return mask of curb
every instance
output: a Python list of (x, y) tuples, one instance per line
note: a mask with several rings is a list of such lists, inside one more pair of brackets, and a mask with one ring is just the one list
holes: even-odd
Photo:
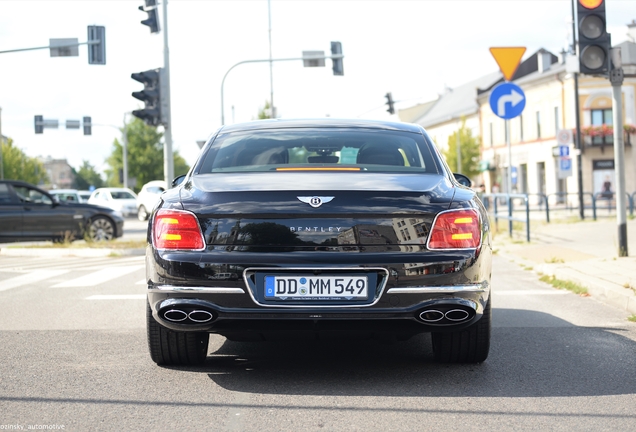
[(123, 256), (140, 256), (145, 255), (145, 249), (121, 249), (99, 248), (80, 248), (76, 249), (50, 248), (2, 248), (0, 251), (0, 256), (18, 256), (58, 257), (62, 256), (91, 257), (105, 257), (110, 256), (114, 257)]
[[(595, 263), (604, 263), (606, 260), (600, 259), (585, 261), (580, 261), (573, 263), (539, 263), (528, 260), (512, 254), (508, 251), (501, 250), (496, 254), (511, 262), (519, 264), (526, 267), (532, 268), (532, 272), (536, 274), (537, 278), (541, 275), (545, 275), (552, 276), (560, 280), (570, 281), (578, 284), (587, 289), (591, 297), (600, 302), (636, 315), (636, 291), (624, 287), (616, 280), (623, 277), (615, 273), (613, 277), (592, 275), (587, 272), (581, 271), (581, 268), (593, 268)], [(631, 279), (636, 287), (636, 273)]]

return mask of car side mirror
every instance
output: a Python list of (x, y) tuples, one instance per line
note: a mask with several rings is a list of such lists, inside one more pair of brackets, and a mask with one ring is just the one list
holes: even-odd
[(180, 185), (184, 180), (186, 176), (185, 174), (177, 177), (172, 181), (171, 186), (173, 188)]
[(454, 175), (456, 181), (463, 186), (470, 187), (471, 187), (472, 183), (470, 179), (466, 176), (462, 174), (456, 173), (452, 174)]

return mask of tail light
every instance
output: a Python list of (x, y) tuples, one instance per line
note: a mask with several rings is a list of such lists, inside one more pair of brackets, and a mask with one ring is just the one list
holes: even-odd
[(481, 226), (478, 213), (474, 210), (451, 210), (438, 214), (433, 224), (429, 238), (428, 245), (428, 249), (466, 249), (479, 247), (481, 240)]
[(183, 250), (203, 250), (205, 245), (202, 233), (197, 218), (193, 213), (186, 211), (166, 209), (159, 209), (155, 215), (153, 225), (153, 232), (152, 236), (154, 247), (158, 249)]

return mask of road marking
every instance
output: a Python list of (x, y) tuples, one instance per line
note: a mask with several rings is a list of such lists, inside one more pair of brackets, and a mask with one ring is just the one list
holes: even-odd
[(137, 282), (136, 281), (136, 285), (146, 285), (147, 283), (146, 279), (143, 279)]
[(71, 270), (62, 270), (59, 269), (55, 270), (37, 270), (18, 276), (5, 280), (0, 283), (0, 291), (4, 291), (26, 285), (42, 281), (51, 278), (56, 277), (69, 272)]
[(114, 267), (106, 268), (86, 275), (75, 279), (56, 284), (52, 288), (83, 287), (89, 287), (98, 285), (144, 268), (146, 266), (140, 265), (136, 266)]
[(146, 299), (146, 294), (131, 294), (129, 295), (94, 295), (86, 298), (86, 300), (137, 300)]
[(529, 290), (499, 291), (493, 290), (493, 294), (496, 296), (504, 295), (502, 296), (518, 296), (539, 295), (565, 295), (570, 292), (563, 290)]

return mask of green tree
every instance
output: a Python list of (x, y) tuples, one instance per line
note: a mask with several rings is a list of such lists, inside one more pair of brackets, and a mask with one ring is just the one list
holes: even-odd
[(88, 161), (84, 160), (82, 165), (79, 170), (75, 172), (75, 178), (74, 187), (81, 190), (88, 190), (92, 186), (98, 188), (104, 186), (104, 181), (102, 177)]
[[(163, 145), (162, 140), (163, 134), (154, 127), (146, 125), (143, 121), (137, 118), (133, 118), (122, 131), (126, 130), (127, 138), (127, 155), (128, 179), (136, 178), (136, 185), (133, 189), (138, 192), (144, 184), (150, 181), (164, 179)], [(113, 144), (113, 151), (106, 161), (110, 168), (106, 170), (107, 179), (106, 183), (110, 186), (122, 186), (119, 173), (123, 168), (123, 145), (117, 138)], [(175, 177), (187, 173), (189, 167), (185, 160), (179, 155), (178, 151), (173, 151)]]
[(266, 101), (264, 107), (258, 111), (258, 119), (268, 119), (272, 118), (271, 111), (271, 107), (269, 101)]
[(8, 140), (3, 142), (0, 140), (2, 147), (2, 155), (3, 173), (5, 179), (20, 180), (36, 185), (44, 183), (48, 180), (48, 176), (41, 161), (36, 158), (29, 157), (19, 148), (15, 146), (12, 139), (8, 137)]
[(466, 122), (464, 118), (458, 131), (449, 136), (447, 148), (443, 152), (449, 166), (453, 172), (457, 172), (458, 164), (458, 155), (457, 134), (459, 134), (461, 161), (461, 168), (459, 172), (471, 178), (473, 178), (480, 173), (479, 167), (480, 155), (480, 146), (479, 137), (472, 135), (471, 129), (466, 127)]

